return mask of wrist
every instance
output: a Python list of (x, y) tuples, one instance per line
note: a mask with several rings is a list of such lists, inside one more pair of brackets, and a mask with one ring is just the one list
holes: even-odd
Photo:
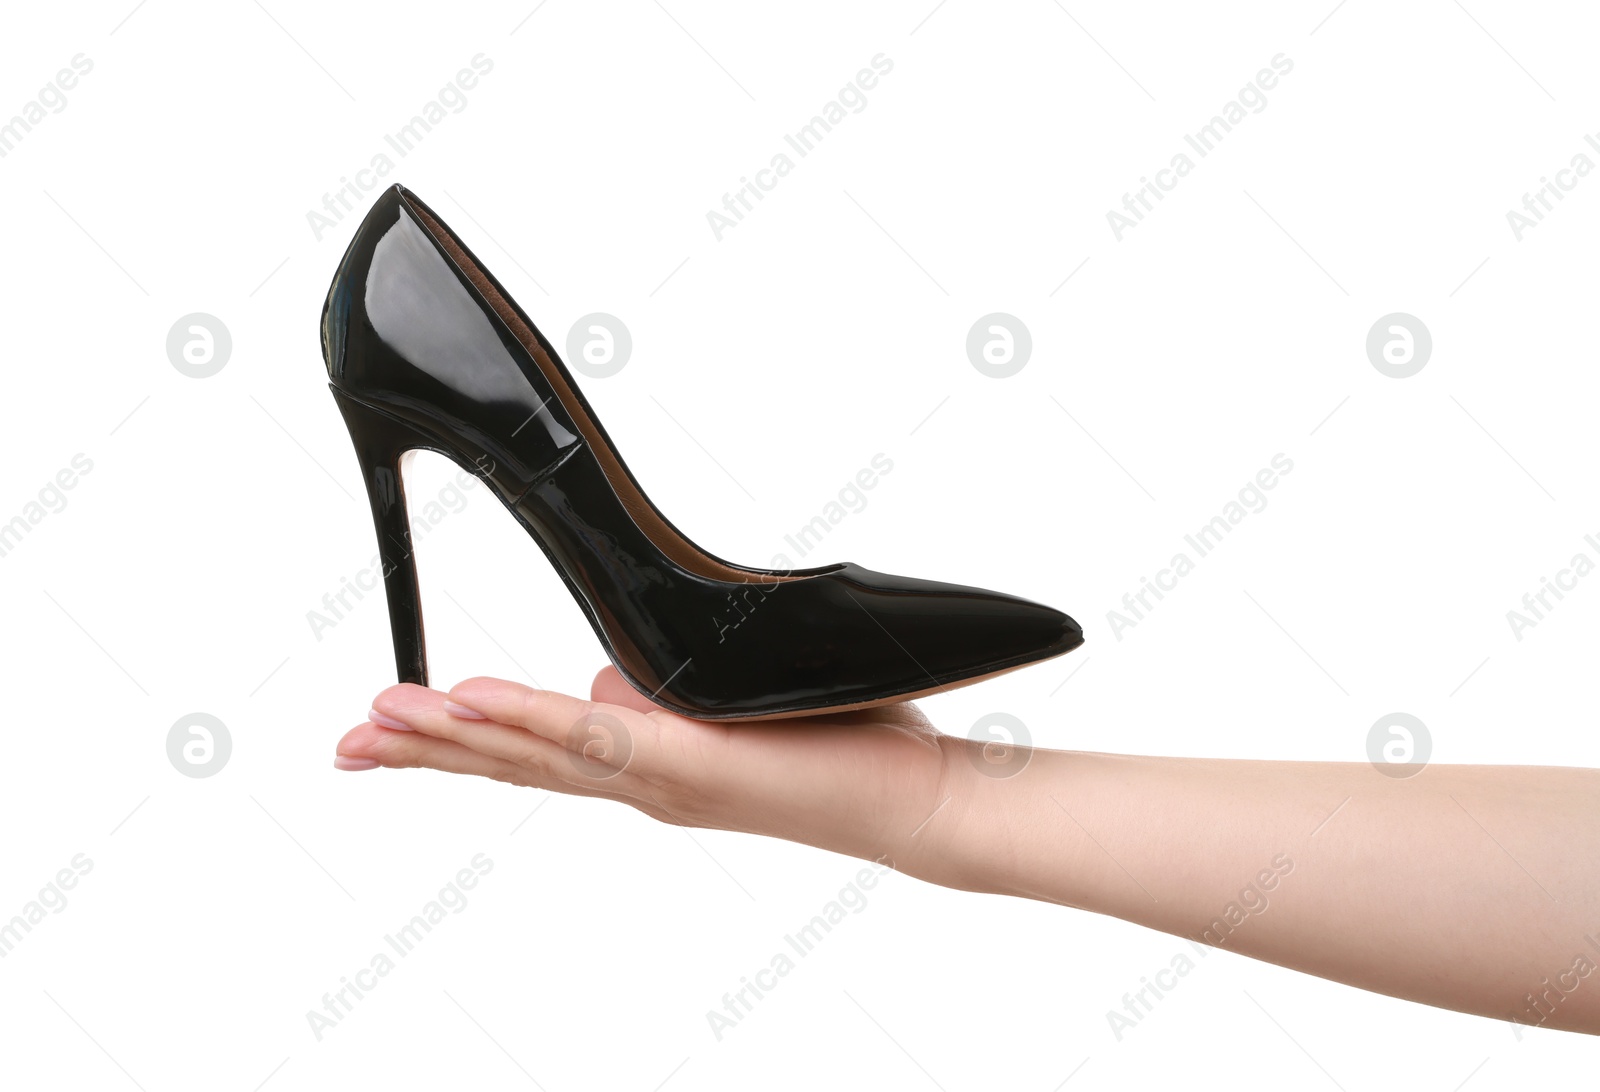
[(914, 836), (903, 839), (902, 857), (894, 860), (897, 869), (929, 882), (957, 889), (1035, 899), (1082, 907), (1091, 895), (1082, 885), (1086, 835), (1069, 809), (1075, 805), (1074, 778), (1083, 755), (1045, 749), (999, 748), (959, 737), (943, 736), (944, 773), (938, 798), (913, 822)]
[(896, 869), (925, 881), (957, 889), (998, 893), (997, 882), (1007, 869), (1001, 860), (1007, 852), (1003, 832), (1007, 817), (994, 796), (987, 764), (993, 759), (985, 757), (980, 744), (960, 737), (940, 735), (937, 739), (941, 765), (935, 791), (904, 814), (898, 826), (904, 833), (894, 844), (890, 859)]

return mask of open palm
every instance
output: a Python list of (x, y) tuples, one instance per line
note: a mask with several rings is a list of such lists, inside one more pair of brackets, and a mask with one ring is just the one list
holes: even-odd
[(350, 730), (338, 744), (336, 765), (343, 769), (422, 768), (484, 776), (508, 783), (622, 801), (663, 822), (771, 835), (871, 858), (903, 852), (923, 821), (939, 809), (944, 797), (951, 747), (914, 705), (904, 703), (827, 716), (730, 723), (695, 720), (658, 708), (607, 666), (594, 680), (590, 701), (487, 677), (468, 679), (446, 693), (406, 683), (380, 692), (367, 721)]

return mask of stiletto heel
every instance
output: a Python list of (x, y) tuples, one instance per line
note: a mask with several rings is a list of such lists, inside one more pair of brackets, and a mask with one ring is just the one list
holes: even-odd
[(427, 683), (420, 601), (400, 471), (401, 455), (418, 447), (437, 451), (477, 473), (535, 542), (562, 578), (621, 676), (659, 705), (701, 719), (739, 720), (859, 709), (951, 689), (1071, 651), (1083, 642), (1082, 630), (1070, 616), (1037, 602), (983, 589), (883, 574), (849, 562), (799, 570), (751, 569), (714, 557), (678, 531), (645, 495), (551, 344), (463, 242), (415, 195), (395, 185), (376, 200), (340, 262), (322, 312), (322, 349), (332, 389), (355, 443), (380, 545), (400, 680)]
[(417, 571), (402, 476), (403, 457), (407, 451), (424, 443), (426, 439), (410, 427), (335, 389), (333, 393), (354, 444), (370, 504), (378, 542), (399, 681), (427, 685), (425, 645)]

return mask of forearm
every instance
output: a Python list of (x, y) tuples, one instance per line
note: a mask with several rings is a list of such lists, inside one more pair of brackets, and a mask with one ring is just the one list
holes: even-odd
[(1137, 757), (1040, 750), (1020, 773), (1008, 778), (985, 777), (966, 755), (952, 752), (949, 799), (908, 852), (909, 871), (937, 883), (1081, 907), (1353, 985), (1430, 1004), (1546, 1026), (1600, 1032), (1600, 771), (1559, 768), (1432, 766), (1407, 779), (1384, 777), (1369, 765)]

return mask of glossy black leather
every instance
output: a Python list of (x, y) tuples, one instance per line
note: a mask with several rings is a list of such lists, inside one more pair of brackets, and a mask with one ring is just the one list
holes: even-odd
[(1057, 610), (1023, 599), (980, 589), (882, 574), (848, 563), (787, 572), (747, 568), (705, 556), (735, 571), (719, 578), (673, 560), (629, 512), (553, 386), (551, 371), (571, 388), (604, 445), (611, 443), (554, 349), (458, 237), (452, 239), (531, 330), (549, 363), (542, 366), (426, 224), (444, 222), (414, 195), (395, 185), (378, 199), (357, 232), (336, 273), (322, 316), (322, 341), (330, 382), (355, 442), (379, 535), (400, 680), (426, 684), (425, 648), (399, 470), (401, 453), (414, 448), (435, 449), (480, 475), (528, 530), (566, 582), (616, 667), (632, 685), (669, 709), (704, 719), (747, 718), (872, 704), (953, 684), (1067, 652), (1083, 643), (1080, 626)]

